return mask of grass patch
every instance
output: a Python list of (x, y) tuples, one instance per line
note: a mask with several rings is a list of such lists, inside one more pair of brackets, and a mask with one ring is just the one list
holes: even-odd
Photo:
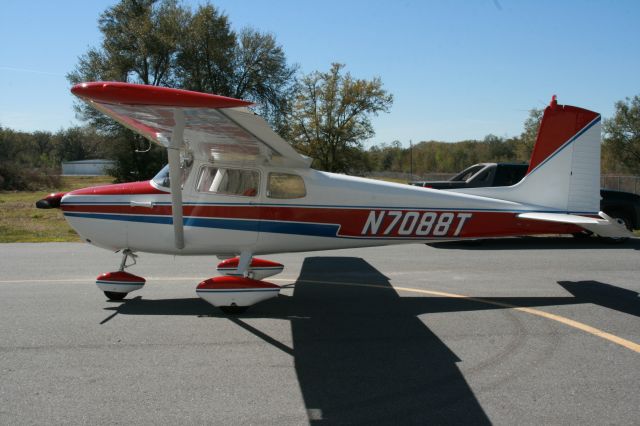
[(113, 178), (102, 176), (81, 176), (79, 177), (62, 177), (62, 182), (60, 188), (52, 188), (47, 191), (28, 191), (0, 192), (0, 243), (17, 242), (79, 242), (80, 238), (68, 225), (60, 209), (38, 210), (35, 206), (36, 202), (52, 192), (67, 192), (75, 189), (92, 186), (108, 184), (112, 183)]

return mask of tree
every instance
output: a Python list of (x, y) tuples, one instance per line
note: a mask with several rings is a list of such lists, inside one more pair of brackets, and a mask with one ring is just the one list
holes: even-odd
[(524, 129), (520, 136), (520, 144), (517, 151), (517, 156), (520, 161), (529, 161), (534, 147), (544, 110), (534, 108), (529, 111), (529, 115), (524, 123)]
[[(121, 81), (173, 87), (247, 99), (257, 103), (256, 109), (278, 130), (285, 131), (284, 117), (290, 109), (290, 102), (296, 67), (288, 65), (283, 49), (277, 43), (274, 36), (250, 29), (242, 30), (238, 36), (231, 30), (228, 18), (209, 3), (199, 6), (195, 12), (175, 0), (122, 0), (104, 11), (99, 20), (99, 28), (104, 37), (100, 46), (91, 48), (79, 58), (78, 66), (66, 77), (73, 84), (85, 81)], [(148, 143), (140, 136), (126, 129), (82, 102), (78, 102), (75, 107), (80, 116), (101, 132), (110, 136), (114, 145), (111, 158), (116, 161), (115, 176), (120, 181), (149, 178), (166, 160), (166, 152), (154, 144), (144, 153), (131, 151), (132, 145), (142, 151)]]
[(288, 138), (289, 128), (286, 120), (291, 110), (291, 104), (295, 88), (294, 84), (297, 67), (287, 65), (285, 53), (272, 34), (261, 33), (254, 29), (248, 28), (241, 31), (235, 48), (230, 97), (245, 99), (256, 103), (255, 111), (268, 121), (281, 136)]
[(104, 37), (102, 48), (115, 74), (126, 81), (132, 81), (150, 85), (171, 86), (174, 81), (174, 64), (178, 53), (180, 40), (183, 40), (183, 29), (187, 24), (189, 12), (174, 0), (122, 0), (121, 2), (107, 9), (99, 18), (99, 28)]
[(604, 143), (605, 149), (623, 165), (627, 172), (636, 174), (640, 174), (640, 96), (637, 95), (632, 98), (627, 98), (623, 101), (618, 101), (615, 105), (615, 117), (605, 120), (603, 128), (605, 135)]
[(47, 140), (51, 138), (51, 134), (47, 132), (38, 132), (30, 133), (15, 131), (0, 126), (0, 190), (35, 190), (55, 187), (60, 184), (59, 171), (47, 166), (54, 164), (48, 156), (48, 150), (45, 146)]
[(362, 150), (362, 142), (375, 134), (369, 118), (370, 115), (388, 111), (393, 101), (393, 96), (383, 89), (381, 79), (376, 77), (372, 80), (354, 79), (350, 74), (341, 72), (345, 65), (334, 63), (329, 72), (314, 72), (301, 78), (297, 85), (293, 110), (290, 116), (291, 138), (296, 148), (315, 159), (315, 166), (323, 170), (335, 172), (346, 172), (350, 170), (354, 152)]
[(200, 7), (190, 19), (185, 31), (180, 50), (177, 57), (177, 70), (178, 80), (182, 88), (201, 92), (214, 93), (231, 97), (231, 84), (230, 79), (233, 73), (234, 50), (236, 45), (236, 36), (231, 30), (228, 17), (219, 13), (210, 3)]

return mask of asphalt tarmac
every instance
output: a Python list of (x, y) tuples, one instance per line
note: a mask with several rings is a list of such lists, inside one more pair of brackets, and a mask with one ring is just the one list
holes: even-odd
[(142, 254), (130, 272), (147, 278), (147, 285), (121, 302), (108, 302), (93, 282), (99, 273), (117, 270), (121, 256), (82, 243), (0, 244), (0, 424), (449, 424), (639, 424), (640, 414), (640, 239), (621, 245), (607, 245), (594, 240), (562, 238), (528, 238), (476, 243), (446, 243), (266, 256), (285, 265), (284, 273), (267, 280), (286, 287), (278, 298), (258, 304), (242, 315), (230, 318), (195, 296), (197, 282), (216, 275), (216, 257), (177, 257)]

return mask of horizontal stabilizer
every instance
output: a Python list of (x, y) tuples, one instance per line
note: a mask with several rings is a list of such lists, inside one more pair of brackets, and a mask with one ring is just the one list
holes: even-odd
[(522, 219), (535, 220), (549, 222), (572, 224), (577, 225), (602, 237), (619, 238), (625, 238), (633, 236), (626, 227), (615, 219), (607, 215), (603, 212), (598, 213), (601, 219), (576, 215), (556, 213), (539, 213), (534, 212), (530, 213), (522, 213), (517, 216)]

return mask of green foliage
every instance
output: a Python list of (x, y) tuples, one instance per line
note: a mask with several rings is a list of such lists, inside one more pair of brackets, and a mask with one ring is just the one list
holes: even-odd
[(123, 129), (108, 145), (109, 152), (107, 157), (114, 160), (114, 167), (107, 170), (108, 174), (114, 177), (117, 182), (126, 182), (146, 180), (154, 176), (167, 161), (167, 154), (165, 149), (156, 144), (149, 142), (142, 137), (127, 129)]
[(387, 171), (407, 173), (411, 170), (417, 175), (425, 175), (429, 173), (452, 173), (457, 172), (475, 163), (488, 162), (525, 162), (529, 161), (542, 116), (542, 110), (532, 109), (524, 124), (524, 129), (520, 137), (504, 138), (489, 134), (482, 141), (472, 140), (451, 143), (435, 141), (423, 141), (413, 146), (413, 168), (410, 164), (411, 155), (408, 148), (403, 148), (399, 142), (395, 141), (389, 145), (384, 144), (370, 148), (367, 153), (372, 171)]
[(256, 103), (255, 111), (269, 122), (282, 137), (287, 137), (289, 129), (287, 121), (287, 116), (291, 110), (295, 87), (294, 85), (297, 66), (287, 66), (285, 53), (272, 34), (265, 34), (252, 29), (248, 28), (240, 31), (234, 53), (231, 97), (246, 99)]
[[(99, 47), (93, 47), (80, 57), (77, 66), (66, 78), (74, 84), (86, 81), (122, 81), (187, 89), (244, 99), (255, 102), (257, 112), (271, 122), (277, 131), (286, 132), (285, 116), (289, 112), (296, 67), (288, 65), (282, 47), (278, 45), (274, 36), (251, 29), (243, 29), (237, 34), (232, 31), (228, 17), (208, 3), (201, 5), (194, 11), (175, 0), (122, 0), (117, 4), (106, 9), (98, 21), (103, 40)], [(98, 131), (110, 137), (114, 146), (109, 157), (116, 161), (114, 174), (119, 181), (147, 179), (161, 168), (167, 157), (154, 147), (146, 153), (126, 152), (133, 146), (146, 146), (134, 134), (87, 105), (78, 101), (74, 108)]]
[(604, 142), (605, 159), (610, 161), (612, 157), (618, 159), (621, 166), (619, 171), (624, 171), (636, 174), (640, 174), (640, 96), (637, 95), (632, 98), (628, 98), (615, 104), (616, 111), (614, 117), (604, 121), (605, 143)]
[(38, 131), (31, 133), (21, 132), (0, 128), (0, 190), (35, 190), (59, 185), (59, 171), (61, 162), (104, 157), (104, 138), (96, 133), (93, 129), (85, 127), (73, 127), (65, 130), (61, 130), (54, 134)]
[(358, 156), (362, 149), (362, 141), (370, 138), (375, 134), (368, 115), (388, 111), (393, 101), (393, 96), (384, 91), (380, 77), (372, 80), (354, 79), (349, 73), (343, 74), (344, 65), (333, 63), (329, 72), (314, 72), (301, 78), (296, 87), (294, 108), (290, 116), (290, 136), (295, 147), (316, 160), (315, 167), (332, 172), (343, 172), (352, 171), (358, 164), (363, 167), (366, 163)]
[(521, 144), (519, 148), (518, 157), (524, 161), (529, 161), (533, 150), (544, 111), (545, 110), (533, 108), (529, 111), (529, 115), (524, 124), (524, 129), (520, 137)]
[(230, 27), (230, 23), (227, 16), (221, 14), (211, 5), (207, 4), (199, 8), (193, 15), (187, 24), (181, 46), (176, 58), (177, 78), (183, 88), (196, 91), (231, 96), (231, 77), (233, 73), (233, 61), (236, 38)]

